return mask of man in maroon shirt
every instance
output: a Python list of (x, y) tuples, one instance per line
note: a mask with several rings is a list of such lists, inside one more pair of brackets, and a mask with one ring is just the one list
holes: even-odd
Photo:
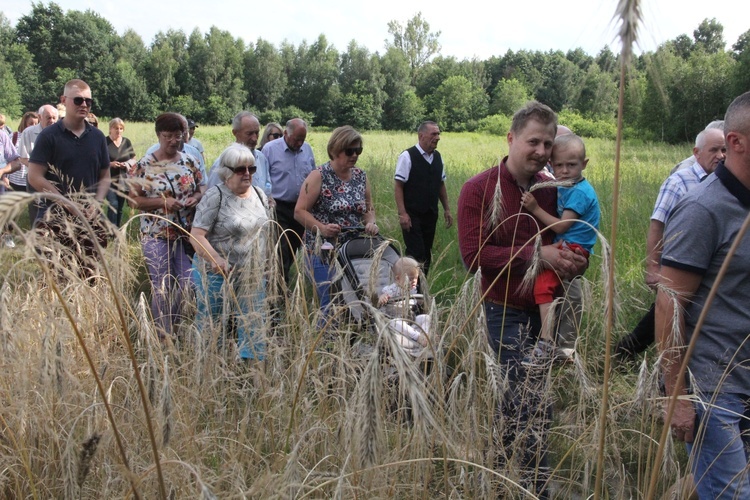
[[(506, 461), (516, 455), (522, 475), (520, 479), (527, 488), (546, 498), (547, 463), (546, 456), (546, 433), (551, 415), (551, 407), (545, 396), (544, 377), (521, 366), (521, 360), (536, 342), (540, 328), (539, 312), (533, 297), (533, 287), (521, 287), (523, 278), (535, 255), (535, 236), (545, 227), (521, 206), (521, 196), (535, 184), (550, 179), (539, 173), (548, 162), (557, 129), (557, 116), (550, 108), (533, 100), (515, 114), (507, 137), (509, 153), (500, 164), (473, 177), (464, 184), (458, 202), (458, 236), (462, 259), (472, 273), (481, 268), (481, 281), (489, 342), (498, 357), (508, 388), (499, 405), (497, 417), (498, 428), (502, 430), (502, 449), (498, 450), (498, 467), (505, 468)], [(552, 231), (543, 231), (540, 258), (543, 265), (553, 268), (565, 279), (583, 273), (586, 267), (586, 258), (553, 244)], [(557, 188), (543, 188), (533, 191), (539, 205), (552, 214), (556, 214)]]

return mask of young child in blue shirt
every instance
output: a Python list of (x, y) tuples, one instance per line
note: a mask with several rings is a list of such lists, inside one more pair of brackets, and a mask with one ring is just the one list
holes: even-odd
[[(522, 199), (523, 206), (548, 228), (556, 233), (555, 241), (589, 257), (596, 242), (600, 218), (600, 209), (598, 199), (593, 188), (582, 174), (588, 163), (584, 144), (581, 138), (574, 134), (566, 134), (556, 138), (552, 149), (551, 162), (556, 180), (573, 182), (572, 187), (558, 187), (557, 217), (540, 208), (531, 192), (524, 193)], [(554, 296), (562, 283), (556, 273), (551, 269), (546, 269), (537, 276), (534, 286), (535, 301), (539, 306), (542, 325), (539, 341), (530, 356), (525, 357), (521, 364), (528, 366), (541, 365), (551, 360), (555, 353), (555, 345), (551, 322), (549, 317)]]

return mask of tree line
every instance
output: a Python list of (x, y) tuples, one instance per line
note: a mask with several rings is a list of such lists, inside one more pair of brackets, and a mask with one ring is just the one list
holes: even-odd
[[(431, 32), (428, 21), (419, 13), (404, 25), (395, 21), (388, 23), (389, 40), (382, 55), (352, 41), (341, 53), (321, 34), (314, 42), (295, 45), (286, 41), (277, 46), (260, 38), (249, 44), (214, 26), (205, 35), (196, 28), (189, 35), (181, 30), (160, 31), (148, 46), (133, 29), (119, 35), (109, 21), (92, 11), (63, 10), (57, 3), (33, 3), (31, 12), (21, 17), (14, 27), (0, 11), (0, 111), (13, 116), (57, 100), (65, 81), (79, 77), (89, 82), (95, 91), (97, 115), (149, 122), (163, 110), (177, 111), (202, 123), (226, 124), (239, 109), (254, 109), (265, 123), (301, 116), (317, 126), (351, 125), (362, 130), (412, 130), (423, 119), (433, 119), (448, 131), (485, 130), (501, 133), (508, 128), (510, 114), (531, 97), (546, 103), (587, 136), (613, 136), (619, 77), (619, 56), (605, 46), (595, 57), (582, 50), (512, 51), (482, 61), (440, 56), (439, 32)], [(732, 98), (750, 88), (750, 29), (727, 51), (721, 24), (707, 18), (689, 35), (685, 34), (635, 58), (627, 73), (625, 125), (628, 137), (675, 142), (692, 140), (708, 121), (721, 117)]]

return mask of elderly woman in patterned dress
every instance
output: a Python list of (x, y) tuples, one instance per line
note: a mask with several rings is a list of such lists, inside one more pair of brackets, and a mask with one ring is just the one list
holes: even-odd
[(152, 313), (157, 325), (160, 338), (176, 333), (176, 328), (182, 318), (181, 312), (185, 294), (191, 287), (191, 262), (188, 254), (193, 252), (185, 231), (190, 231), (195, 209), (203, 194), (200, 184), (202, 178), (196, 159), (178, 150), (183, 138), (183, 124), (180, 115), (173, 113), (164, 113), (156, 118), (155, 128), (160, 147), (137, 162), (129, 182), (131, 189), (131, 206), (156, 217), (143, 216), (140, 225), (142, 249), (152, 285)]
[(309, 258), (310, 271), (314, 279), (322, 311), (327, 316), (330, 302), (330, 289), (332, 280), (335, 274), (335, 267), (325, 260), (316, 249), (316, 240), (318, 236), (335, 247), (344, 242), (345, 235), (340, 235), (342, 228), (364, 225), (366, 234), (376, 235), (378, 231), (372, 201), (370, 185), (365, 172), (356, 166), (357, 161), (363, 150), (362, 136), (350, 126), (343, 126), (334, 130), (328, 143), (327, 149), (330, 160), (309, 174), (304, 183), (295, 208), (295, 219), (305, 227), (304, 239)]

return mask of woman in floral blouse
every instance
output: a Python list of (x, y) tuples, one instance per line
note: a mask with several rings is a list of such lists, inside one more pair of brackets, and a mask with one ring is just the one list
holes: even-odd
[(322, 311), (327, 315), (330, 302), (330, 286), (335, 273), (335, 266), (320, 256), (320, 247), (315, 243), (318, 236), (326, 243), (330, 243), (333, 248), (344, 242), (345, 235), (340, 235), (342, 228), (364, 225), (366, 234), (374, 235), (378, 233), (369, 182), (364, 171), (356, 167), (357, 161), (363, 150), (361, 135), (350, 126), (343, 126), (334, 130), (328, 143), (327, 149), (330, 161), (310, 173), (304, 183), (295, 208), (295, 219), (305, 227), (305, 242), (312, 274), (316, 285)]
[(202, 196), (201, 175), (197, 162), (192, 156), (178, 150), (185, 133), (181, 117), (175, 113), (165, 113), (156, 118), (155, 128), (160, 148), (138, 161), (130, 179), (131, 191), (131, 206), (154, 216), (142, 215), (140, 227), (142, 248), (152, 284), (152, 313), (158, 327), (160, 339), (173, 334), (181, 318), (181, 309), (184, 293), (190, 288), (191, 264), (188, 254), (193, 252), (189, 242), (189, 233), (197, 204)]

